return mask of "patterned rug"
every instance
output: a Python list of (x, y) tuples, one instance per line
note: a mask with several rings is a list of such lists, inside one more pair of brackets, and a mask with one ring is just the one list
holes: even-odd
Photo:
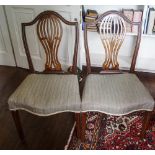
[(68, 149), (74, 150), (75, 149), (88, 150), (92, 149), (97, 150), (114, 150), (112, 149), (119, 150), (136, 150), (140, 149), (142, 150), (146, 149), (153, 150), (155, 149), (155, 120), (151, 119), (148, 130), (146, 131), (146, 135), (144, 139), (140, 139), (139, 137), (141, 130), (142, 126), (143, 112), (138, 112), (131, 114), (127, 116), (115, 116), (107, 115), (107, 119), (105, 122), (105, 116), (99, 113), (94, 112), (90, 112), (88, 113), (87, 114), (87, 127), (85, 133), (85, 141), (83, 144), (81, 141), (77, 140), (76, 136), (73, 134), (72, 138), (68, 147)]

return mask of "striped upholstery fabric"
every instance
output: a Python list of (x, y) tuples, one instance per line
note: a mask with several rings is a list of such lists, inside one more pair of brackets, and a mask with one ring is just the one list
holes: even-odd
[(85, 86), (83, 91), (82, 104), (82, 111), (97, 111), (109, 114), (116, 115), (122, 115), (127, 114), (134, 111), (143, 110), (152, 111), (154, 107), (154, 100), (148, 91), (134, 74), (130, 74), (126, 73), (128, 74), (102, 75), (91, 74), (87, 76)]
[(64, 111), (79, 112), (80, 110), (81, 100), (80, 102), (79, 87), (78, 80), (76, 75), (65, 75), (47, 74), (32, 74), (27, 77), (17, 89), (9, 98), (8, 102), (10, 110), (14, 110), (21, 109), (28, 111), (35, 114), (42, 115), (50, 115), (56, 113), (62, 112)]

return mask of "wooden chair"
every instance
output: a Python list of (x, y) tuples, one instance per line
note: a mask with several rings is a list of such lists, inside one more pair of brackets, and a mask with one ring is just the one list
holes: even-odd
[[(38, 116), (47, 116), (59, 113), (66, 112), (75, 112), (77, 135), (79, 137), (79, 116), (81, 101), (79, 93), (79, 86), (77, 74), (77, 58), (79, 38), (78, 22), (72, 22), (65, 20), (62, 16), (57, 13), (53, 11), (46, 11), (41, 13), (32, 21), (28, 23), (22, 23), (22, 37), (29, 66), (31, 72), (21, 84), (9, 98), (8, 103), (14, 119), (18, 133), (23, 143), (25, 142), (22, 128), (18, 112), (20, 110), (24, 110)], [(63, 30), (62, 23), (75, 28), (75, 41), (73, 59), (73, 64), (69, 67), (68, 72), (63, 71), (60, 63), (58, 57), (58, 50), (63, 34)], [(27, 41), (25, 28), (36, 24), (36, 28), (38, 37), (44, 49), (46, 58), (45, 66), (45, 70), (42, 72), (36, 72), (34, 69), (31, 57), (29, 50)]]
[[(120, 12), (116, 11), (108, 11), (99, 16), (99, 17), (95, 22), (91, 23), (85, 23), (84, 32), (84, 41), (86, 56), (87, 72), (87, 76), (85, 80), (85, 83), (83, 91), (82, 100), (82, 141), (86, 137), (84, 137), (86, 125), (86, 112), (91, 111), (95, 111), (107, 114), (119, 116), (120, 115), (125, 115), (137, 111), (145, 110), (145, 113), (141, 135), (142, 139), (143, 137), (149, 121), (151, 111), (153, 110), (154, 105), (154, 101), (152, 97), (148, 91), (143, 85), (134, 73), (137, 56), (141, 39), (141, 22), (132, 22)], [(93, 24), (99, 24), (99, 34), (105, 50), (105, 60), (102, 69), (99, 73), (93, 74), (91, 70), (91, 64), (87, 38), (87, 27)], [(126, 32), (126, 23), (133, 25), (137, 25), (138, 32), (136, 42), (135, 48), (133, 56), (129, 73), (123, 73), (119, 68), (119, 64), (117, 60), (118, 53), (121, 46), (124, 40)]]

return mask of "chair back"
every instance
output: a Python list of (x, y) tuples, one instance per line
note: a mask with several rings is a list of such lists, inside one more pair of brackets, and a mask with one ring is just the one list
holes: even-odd
[(138, 29), (138, 31), (135, 48), (131, 64), (130, 71), (130, 72), (134, 72), (135, 68), (136, 61), (140, 43), (141, 39), (141, 22), (133, 22), (131, 21), (125, 16), (120, 12), (112, 10), (113, 11), (110, 11), (106, 12), (99, 16), (99, 18), (94, 22), (89, 23), (85, 23), (84, 30), (84, 42), (86, 54), (87, 72), (87, 73), (91, 73), (91, 65), (89, 49), (88, 45), (87, 34), (87, 26), (95, 25), (95, 23), (98, 27), (98, 31), (103, 45), (105, 50), (105, 59), (102, 65), (102, 69), (105, 71), (110, 70), (115, 70), (119, 71), (119, 64), (117, 59), (119, 51), (124, 40), (126, 35), (126, 23), (128, 23), (132, 25), (137, 25)]
[(61, 72), (62, 72), (62, 67), (58, 57), (58, 51), (60, 43), (62, 39), (63, 31), (62, 22), (68, 25), (76, 27), (75, 28), (75, 42), (74, 47), (73, 62), (71, 68), (70, 66), (70, 70), (71, 72), (76, 74), (77, 66), (77, 59), (78, 47), (79, 37), (78, 22), (72, 22), (68, 21), (61, 16), (61, 15), (56, 12), (52, 11), (45, 11), (41, 13), (34, 19), (34, 20), (28, 23), (22, 23), (22, 35), (24, 46), (28, 61), (29, 67), (32, 72), (34, 72), (34, 69), (30, 53), (28, 46), (26, 35), (25, 27), (27, 26), (31, 26), (34, 24), (36, 24), (36, 29), (39, 40), (42, 45), (45, 52), (45, 58), (46, 56), (45, 63), (45, 68), (44, 73)]

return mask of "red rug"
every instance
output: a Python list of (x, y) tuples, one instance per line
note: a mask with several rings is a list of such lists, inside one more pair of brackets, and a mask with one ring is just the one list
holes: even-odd
[(73, 133), (73, 136), (70, 142), (68, 149), (75, 149), (88, 150), (92, 149), (97, 150), (114, 150), (112, 149), (119, 150), (135, 150), (142, 149), (140, 150), (149, 149), (155, 149), (155, 120), (151, 120), (149, 125), (149, 129), (146, 132), (145, 138), (141, 140), (139, 137), (141, 130), (142, 126), (143, 112), (139, 112), (125, 116), (121, 116), (117, 117), (115, 116), (107, 115), (107, 121), (105, 121), (105, 116), (100, 113), (93, 112), (89, 112), (88, 114), (87, 112), (87, 128), (85, 132), (85, 141), (83, 144), (82, 142), (77, 140), (76, 136)]

